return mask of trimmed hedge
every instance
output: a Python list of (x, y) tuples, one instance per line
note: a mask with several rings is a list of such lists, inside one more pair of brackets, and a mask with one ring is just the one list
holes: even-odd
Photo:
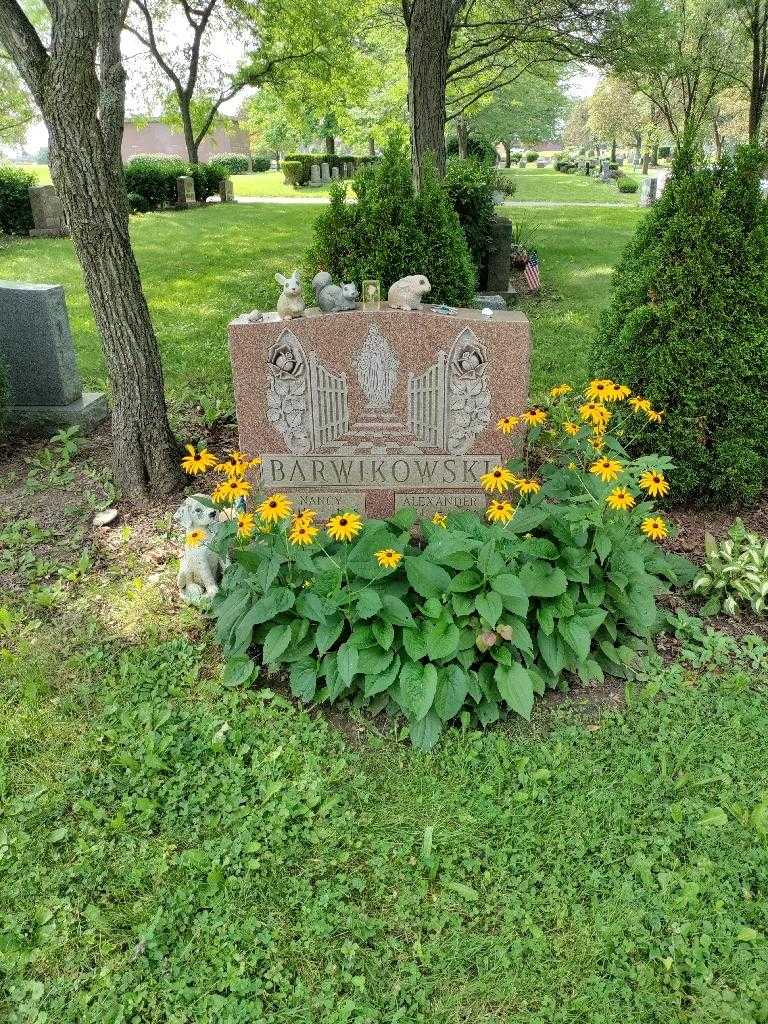
[[(652, 434), (653, 449), (667, 452), (675, 464), (673, 490), (677, 499), (731, 506), (754, 502), (768, 482), (768, 419), (765, 414), (765, 383), (768, 378), (768, 208), (759, 186), (766, 155), (756, 148), (743, 147), (734, 160), (726, 158), (714, 169), (695, 165), (687, 154), (681, 154), (661, 195), (641, 221), (615, 272), (611, 304), (604, 315), (590, 360), (595, 375), (622, 381), (664, 414)], [(635, 451), (648, 450), (638, 441)]]
[(491, 239), (491, 222), (495, 212), (494, 193), (498, 187), (496, 170), (489, 164), (470, 157), (466, 159), (452, 158), (448, 160), (444, 182), (445, 189), (457, 214), (470, 250), (480, 286), (484, 288), (486, 279), (488, 250)]
[(269, 171), (271, 168), (271, 160), (269, 157), (257, 156), (251, 158), (251, 171), (258, 173)]
[(282, 168), (285, 173), (287, 163), (292, 165), (290, 169), (291, 177), (286, 172), (285, 176), (289, 183), (297, 187), (308, 184), (311, 178), (311, 165), (326, 162), (330, 168), (338, 167), (341, 173), (342, 165), (352, 163), (355, 172), (361, 168), (377, 161), (379, 157), (361, 156), (348, 156), (330, 155), (319, 153), (297, 153), (286, 155), (283, 160)]
[(617, 179), (617, 183), (618, 191), (624, 193), (637, 193), (639, 186), (639, 182), (634, 178), (624, 175)]
[(527, 151), (525, 155), (526, 162), (530, 163), (536, 161), (539, 157), (539, 153), (532, 151)]
[(34, 223), (29, 195), (29, 188), (37, 183), (35, 175), (22, 168), (0, 167), (0, 232), (9, 235), (26, 235), (34, 227)]
[(242, 154), (222, 154), (214, 157), (209, 161), (209, 165), (215, 165), (223, 169), (227, 175), (234, 175), (248, 173), (249, 169), (249, 157)]
[(144, 210), (152, 210), (175, 205), (177, 198), (177, 178), (186, 175), (193, 177), (196, 200), (202, 202), (217, 192), (219, 183), (228, 176), (224, 167), (215, 163), (192, 165), (178, 157), (163, 155), (138, 155), (132, 159), (124, 169), (124, 177), (130, 203), (139, 210), (135, 196), (142, 197)]

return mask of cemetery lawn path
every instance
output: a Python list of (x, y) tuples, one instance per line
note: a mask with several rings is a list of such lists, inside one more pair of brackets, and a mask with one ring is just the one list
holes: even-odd
[[(189, 211), (146, 214), (131, 219), (131, 234), (163, 356), (169, 401), (173, 407), (204, 403), (210, 408), (232, 408), (232, 389), (226, 337), (227, 322), (245, 310), (274, 308), (277, 292), (273, 274), (298, 266), (311, 239), (312, 223), (318, 212), (313, 206), (277, 205), (211, 206)], [(566, 377), (579, 384), (587, 376), (586, 353), (601, 309), (607, 302), (611, 272), (641, 213), (638, 209), (568, 208), (502, 209), (505, 215), (532, 226), (541, 262), (542, 298), (520, 304), (533, 323), (533, 391), (539, 392)], [(0, 275), (2, 279), (64, 284), (83, 381), (92, 388), (106, 387), (102, 354), (70, 239), (0, 239)]]

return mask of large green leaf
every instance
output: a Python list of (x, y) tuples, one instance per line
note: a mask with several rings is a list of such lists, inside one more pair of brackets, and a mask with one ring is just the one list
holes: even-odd
[(437, 684), (437, 671), (434, 665), (408, 661), (403, 664), (400, 674), (399, 704), (403, 710), (412, 721), (419, 721), (425, 716), (431, 707), (435, 696)]
[(375, 674), (386, 670), (392, 661), (393, 655), (392, 651), (384, 651), (377, 646), (371, 648), (361, 649), (359, 652), (357, 671), (366, 674)]
[(331, 648), (341, 634), (344, 626), (344, 620), (341, 615), (337, 614), (329, 618), (324, 622), (319, 624), (315, 634), (315, 640), (317, 648), (319, 654), (323, 654)]
[(574, 653), (579, 662), (584, 662), (588, 658), (591, 645), (591, 634), (589, 629), (577, 616), (558, 620), (557, 627), (558, 631), (567, 645)]
[(414, 625), (413, 619), (407, 605), (401, 599), (390, 594), (384, 594), (382, 597), (382, 608), (380, 617), (386, 621), (398, 626), (409, 627)]
[(317, 680), (317, 667), (315, 661), (306, 661), (297, 664), (292, 667), (289, 678), (292, 694), (296, 697), (305, 701), (311, 701), (315, 695)]
[(382, 549), (391, 548), (398, 549), (397, 539), (386, 527), (382, 522), (374, 526), (369, 523), (368, 527), (350, 551), (347, 563), (347, 571), (363, 579), (371, 580), (381, 575), (382, 571), (375, 557), (375, 552)]
[(450, 590), (455, 593), (464, 593), (479, 589), (484, 585), (483, 575), (474, 569), (470, 569), (459, 572), (452, 580), (450, 586)]
[(263, 662), (267, 665), (272, 665), (277, 664), (281, 654), (285, 651), (291, 640), (291, 627), (287, 624), (277, 624), (268, 631), (263, 644)]
[(390, 623), (375, 619), (371, 625), (374, 636), (377, 642), (385, 651), (391, 648), (395, 635), (395, 627)]
[(468, 694), (468, 678), (466, 672), (459, 666), (454, 664), (439, 670), (433, 709), (440, 719), (445, 722), (453, 718), (461, 711)]
[(501, 696), (510, 708), (529, 721), (534, 699), (534, 689), (533, 680), (523, 665), (514, 662), (510, 667), (499, 665), (495, 671), (495, 678)]
[(439, 718), (433, 711), (429, 711), (422, 719), (410, 724), (409, 733), (414, 748), (421, 751), (428, 752), (434, 747), (440, 737), (441, 729), (441, 723)]
[(529, 596), (544, 597), (554, 597), (567, 591), (568, 582), (566, 576), (559, 568), (551, 567), (548, 563), (541, 561), (532, 561), (524, 564), (521, 568), (519, 575), (520, 581), (524, 589)]
[(327, 603), (322, 600), (317, 594), (311, 591), (306, 591), (298, 597), (296, 604), (296, 610), (302, 616), (317, 622), (324, 622), (326, 618), (326, 614), (329, 609)]
[(390, 665), (382, 671), (373, 672), (365, 675), (364, 684), (364, 693), (366, 697), (371, 697), (376, 695), (389, 689), (396, 680), (400, 672), (401, 662), (399, 657), (395, 656), (392, 660)]
[(497, 552), (495, 541), (491, 540), (482, 545), (478, 553), (477, 560), (478, 569), (487, 577), (492, 577), (502, 572), (506, 564), (504, 558)]
[(502, 602), (501, 597), (496, 593), (491, 591), (484, 593), (478, 594), (475, 599), (475, 607), (483, 622), (492, 627), (496, 625), (502, 613)]
[(357, 615), (363, 619), (370, 619), (380, 611), (382, 604), (380, 595), (374, 590), (370, 588), (366, 588), (361, 593), (358, 599), (356, 607)]
[(427, 652), (426, 642), (420, 627), (409, 629), (403, 629), (402, 635), (403, 645), (407, 654), (414, 662), (426, 657)]
[(503, 573), (490, 579), (491, 588), (502, 597), (504, 607), (517, 616), (526, 616), (528, 609), (528, 594), (517, 576), (510, 573)]
[(347, 643), (339, 648), (337, 654), (337, 673), (346, 686), (351, 682), (353, 677), (358, 669), (359, 656), (359, 652), (358, 648)]
[(406, 575), (410, 584), (419, 595), (425, 598), (436, 598), (447, 592), (451, 583), (451, 578), (445, 569), (421, 556), (408, 556), (404, 559)]
[(423, 630), (425, 652), (432, 661), (439, 661), (453, 657), (459, 649), (460, 631), (448, 615), (444, 614), (440, 619), (435, 622), (426, 624)]

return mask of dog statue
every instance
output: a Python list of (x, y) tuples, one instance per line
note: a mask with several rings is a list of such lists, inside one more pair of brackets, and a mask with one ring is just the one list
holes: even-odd
[(201, 530), (206, 536), (195, 546), (186, 544), (182, 553), (177, 581), (180, 597), (185, 603), (199, 605), (203, 599), (212, 599), (218, 592), (218, 583), (222, 567), (222, 559), (211, 549), (211, 544), (215, 538), (219, 519), (218, 511), (205, 496), (188, 496), (174, 514), (173, 519), (184, 531), (185, 535), (192, 530)]

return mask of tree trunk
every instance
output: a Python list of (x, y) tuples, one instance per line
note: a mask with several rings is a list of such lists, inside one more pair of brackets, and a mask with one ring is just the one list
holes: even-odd
[(754, 0), (750, 21), (750, 31), (752, 46), (749, 104), (748, 136), (750, 143), (758, 143), (761, 124), (766, 97), (766, 86), (768, 79), (768, 70), (766, 66), (768, 59), (768, 31), (764, 25), (768, 16), (764, 8), (764, 0)]
[(722, 157), (723, 137), (719, 130), (716, 119), (713, 122), (713, 140), (715, 148), (715, 154), (716, 162), (719, 163)]
[(611, 162), (616, 162), (617, 143), (616, 139), (612, 139), (611, 146), (611, 153), (610, 158)]
[(469, 132), (467, 123), (465, 118), (460, 115), (456, 121), (456, 131), (459, 159), (466, 160), (468, 156), (468, 140)]
[(635, 133), (634, 137), (635, 141), (635, 161), (636, 163), (641, 161), (642, 145), (642, 137), (639, 133)]
[(332, 135), (327, 135), (325, 138), (325, 151), (327, 155), (335, 155), (335, 137)]
[(195, 138), (195, 134), (192, 122), (190, 98), (182, 91), (177, 90), (177, 96), (188, 158), (189, 163), (195, 165), (199, 164), (198, 151), (198, 145)]
[(648, 173), (651, 155), (649, 150), (647, 148), (643, 155), (642, 171), (643, 175), (647, 175)]
[(448, 55), (452, 26), (449, 4), (442, 0), (412, 0), (407, 26), (408, 32), (406, 55), (408, 70), (408, 104), (411, 144), (412, 169), (415, 185), (419, 188), (423, 177), (426, 161), (431, 154), (437, 172), (442, 175), (445, 170), (446, 91), (448, 68)]
[(371, 134), (368, 138), (368, 153), (370, 157), (376, 157), (376, 143), (374, 138)]
[(659, 145), (655, 144), (652, 150), (651, 161), (651, 165), (655, 167), (658, 166), (659, 152)]
[(505, 155), (505, 166), (507, 169), (511, 168), (512, 159), (511, 156), (511, 143), (507, 141), (502, 141), (502, 145), (504, 149)]
[(280, 151), (275, 151), (274, 153), (276, 165), (276, 169), (279, 170), (281, 165), (281, 156)]

